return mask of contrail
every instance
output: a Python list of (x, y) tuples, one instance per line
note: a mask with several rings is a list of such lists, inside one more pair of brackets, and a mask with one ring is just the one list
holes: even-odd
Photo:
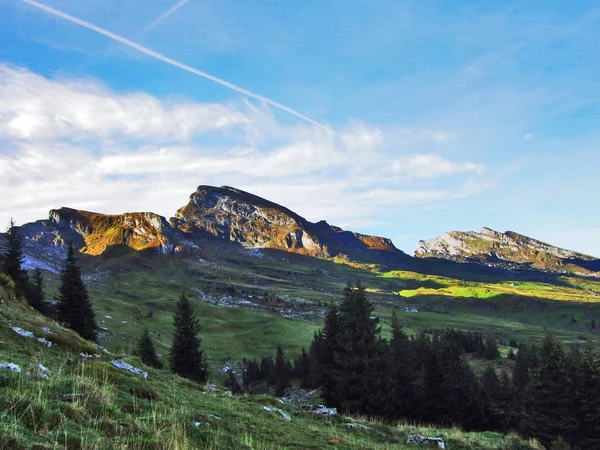
[(142, 30), (137, 36), (139, 37), (146, 33), (153, 28), (159, 24), (180, 8), (191, 0), (181, 0), (166, 11), (160, 16)]
[(249, 97), (257, 99), (271, 106), (286, 112), (338, 136), (332, 129), (288, 107), (268, 98), (250, 91), (224, 80), (170, 58), (136, 43), (105, 29), (65, 13), (33, 0), (21, 0), (21, 1), (53, 15), (84, 27), (139, 51), (153, 58), (212, 81)]

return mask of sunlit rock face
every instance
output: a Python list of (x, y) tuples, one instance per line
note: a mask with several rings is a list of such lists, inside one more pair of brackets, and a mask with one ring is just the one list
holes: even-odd
[(596, 275), (600, 270), (600, 261), (594, 257), (554, 246), (511, 231), (503, 233), (485, 227), (479, 232), (461, 232), (457, 231), (447, 232), (433, 239), (419, 241), (414, 255), (423, 258), (438, 258), (461, 262), (477, 262), (485, 265), (519, 269), (531, 269), (554, 272), (590, 275)]
[(171, 223), (183, 232), (192, 233), (199, 231), (236, 242), (248, 247), (271, 248), (297, 252), (322, 257), (330, 257), (340, 254), (373, 250), (399, 252), (389, 239), (362, 235), (331, 226), (324, 221), (312, 223), (290, 210), (282, 206), (241, 190), (225, 186), (221, 187), (201, 186), (190, 196), (190, 202), (178, 211)]
[(142, 212), (118, 214), (104, 214), (63, 207), (50, 211), (48, 219), (35, 221), (19, 227), (24, 241), (25, 267), (31, 269), (36, 267), (57, 272), (66, 255), (67, 247), (72, 244), (78, 252), (95, 256), (102, 254), (112, 247), (121, 247), (158, 254), (193, 252), (198, 249), (203, 239), (218, 238), (234, 242), (250, 248), (273, 248), (323, 258), (339, 256), (351, 259), (367, 259), (371, 262), (392, 258), (410, 258), (394, 246), (389, 239), (355, 233), (330, 225), (324, 221), (313, 223), (284, 207), (249, 193), (226, 186), (221, 187), (201, 186), (191, 196), (188, 204), (178, 210), (175, 216), (169, 222), (162, 216), (149, 212)]

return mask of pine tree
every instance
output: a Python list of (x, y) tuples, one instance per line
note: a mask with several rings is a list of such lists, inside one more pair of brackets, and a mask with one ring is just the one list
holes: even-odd
[(404, 332), (395, 312), (393, 310), (391, 323), (392, 335), (389, 345), (389, 362), (388, 367), (389, 371), (386, 383), (386, 389), (389, 393), (387, 405), (389, 409), (388, 416), (396, 418), (406, 418), (410, 415), (414, 402), (413, 393), (414, 389), (413, 384), (414, 376), (411, 369), (409, 351), (409, 343), (407, 335)]
[(279, 344), (277, 350), (275, 362), (276, 383), (275, 384), (275, 395), (279, 397), (284, 395), (285, 390), (289, 387), (290, 383), (291, 375), (291, 366), (288, 360), (285, 356), (283, 349)]
[(182, 292), (181, 296), (176, 306), (176, 310), (174, 316), (174, 324), (175, 328), (170, 355), (170, 364), (173, 371), (181, 376), (200, 383), (205, 382), (208, 377), (208, 369), (204, 354), (200, 349), (201, 339), (197, 336), (200, 329), (200, 324), (194, 313), (191, 305), (186, 295)]
[(303, 346), (301, 354), (295, 361), (293, 375), (300, 380), (300, 387), (305, 389), (310, 387), (310, 362), (309, 357), (305, 350)]
[(600, 361), (596, 352), (593, 344), (587, 344), (584, 348), (582, 353), (575, 405), (577, 405), (577, 417), (579, 424), (579, 448), (586, 449), (600, 448), (600, 404), (598, 400), (600, 397)]
[(236, 376), (235, 375), (232, 370), (228, 370), (227, 373), (227, 379), (225, 382), (225, 386), (228, 387), (232, 394), (233, 395), (238, 395), (242, 393), (242, 388), (239, 383)]
[(355, 287), (347, 287), (344, 292), (344, 297), (339, 307), (339, 329), (332, 355), (331, 373), (333, 380), (333, 397), (343, 411), (353, 413), (378, 414), (383, 396), (383, 387), (385, 380), (385, 343), (379, 339), (380, 330), (377, 318), (371, 317), (375, 306), (367, 299), (365, 290), (358, 282)]
[(547, 332), (542, 342), (539, 366), (526, 390), (524, 404), (525, 412), (523, 427), (526, 434), (539, 438), (544, 445), (549, 445), (555, 437), (560, 436), (570, 441), (576, 432), (577, 424), (574, 415), (569, 390), (569, 379), (566, 364), (566, 356), (561, 343), (554, 336)]
[(30, 286), (30, 290), (27, 299), (30, 305), (35, 309), (40, 312), (44, 313), (44, 302), (45, 298), (44, 287), (44, 279), (41, 271), (39, 268), (35, 268), (34, 274), (32, 282)]
[(13, 279), (17, 295), (25, 297), (28, 293), (28, 280), (26, 271), (22, 268), (24, 256), (23, 255), (23, 242), (18, 227), (16, 227), (14, 220), (10, 219), (10, 224), (7, 230), (7, 240), (3, 260), (3, 271)]
[(95, 340), (96, 338), (97, 326), (94, 312), (92, 308), (87, 289), (82, 280), (80, 270), (76, 262), (72, 245), (68, 249), (67, 257), (62, 268), (57, 309), (57, 316), (59, 321), (64, 323), (69, 327), (81, 335), (84, 339)]
[(137, 353), (140, 357), (143, 363), (149, 366), (156, 368), (162, 368), (162, 363), (158, 357), (155, 348), (153, 341), (147, 328), (145, 328), (142, 333), (139, 340), (138, 344)]
[(487, 360), (493, 360), (499, 358), (500, 354), (497, 346), (495, 338), (491, 336), (489, 336), (486, 340), (485, 346), (484, 357)]

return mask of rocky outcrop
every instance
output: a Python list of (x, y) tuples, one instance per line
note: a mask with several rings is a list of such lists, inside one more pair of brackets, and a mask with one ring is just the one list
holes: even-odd
[(594, 275), (600, 271), (600, 260), (590, 256), (557, 247), (511, 231), (501, 233), (486, 227), (479, 232), (447, 232), (436, 238), (419, 242), (415, 251), (415, 256), (423, 258), (437, 258), (460, 262), (473, 262), (487, 265), (512, 269), (524, 269), (568, 273), (575, 273), (585, 275)]
[(313, 223), (284, 207), (249, 193), (230, 187), (200, 186), (191, 196), (188, 204), (177, 211), (176, 217), (170, 220), (173, 226), (185, 233), (205, 233), (242, 244), (247, 247), (262, 248), (272, 248), (301, 253), (319, 257), (331, 257), (342, 254), (349, 255), (366, 252), (370, 250), (397, 253), (402, 254), (389, 239), (353, 233), (330, 225), (324, 221)]
[(371, 259), (377, 261), (390, 257), (408, 257), (397, 249), (389, 239), (355, 233), (330, 225), (324, 221), (313, 223), (284, 207), (252, 194), (227, 186), (220, 187), (200, 186), (190, 197), (189, 203), (178, 210), (174, 218), (169, 221), (157, 214), (146, 212), (115, 214), (104, 214), (63, 207), (50, 211), (48, 219), (26, 224), (20, 227), (24, 242), (25, 266), (28, 270), (37, 267), (55, 272), (59, 270), (69, 244), (82, 253), (90, 255), (100, 255), (111, 247), (122, 246), (138, 251), (149, 250), (160, 253), (198, 250), (198, 244), (209, 236), (235, 242), (250, 248), (271, 248), (325, 258), (339, 256), (357, 260)]
[(152, 249), (159, 253), (168, 253), (173, 251), (172, 237), (177, 233), (164, 217), (151, 213), (128, 213), (116, 215), (110, 215), (66, 208), (50, 210), (48, 219), (26, 224), (21, 227), (21, 233), (24, 239), (25, 268), (37, 267), (56, 272), (66, 255), (67, 246), (71, 244), (82, 253), (98, 256), (111, 246), (121, 245), (137, 250)]

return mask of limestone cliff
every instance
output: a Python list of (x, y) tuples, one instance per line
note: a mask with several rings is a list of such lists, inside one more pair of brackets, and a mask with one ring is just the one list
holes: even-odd
[(331, 257), (342, 254), (347, 255), (362, 253), (372, 250), (402, 254), (389, 239), (349, 232), (330, 225), (324, 221), (313, 223), (284, 207), (252, 194), (230, 187), (200, 186), (191, 196), (188, 204), (178, 210), (171, 222), (173, 226), (186, 233), (205, 233), (239, 243), (248, 247), (273, 248), (301, 253), (319, 257)]
[(554, 272), (574, 273), (590, 275), (600, 271), (600, 260), (588, 255), (560, 248), (523, 235), (510, 231), (504, 233), (498, 232), (486, 227), (479, 232), (461, 232), (457, 231), (447, 232), (436, 238), (420, 241), (415, 251), (415, 256), (423, 258), (431, 257), (461, 262), (476, 262), (490, 266), (518, 269), (529, 269)]

